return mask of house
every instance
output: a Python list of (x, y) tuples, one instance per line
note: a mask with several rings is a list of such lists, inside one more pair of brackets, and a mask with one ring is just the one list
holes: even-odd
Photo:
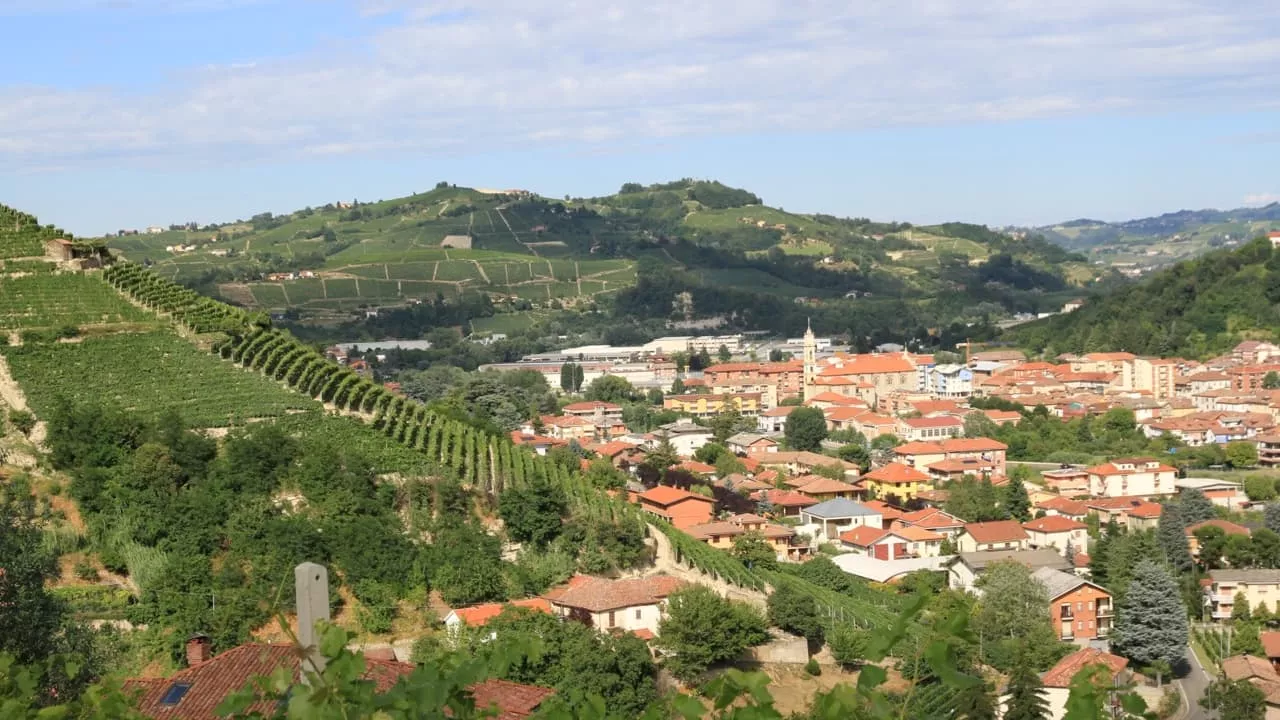
[(677, 528), (681, 529), (708, 522), (712, 518), (715, 502), (713, 498), (701, 495), (673, 487), (659, 485), (639, 495), (638, 499), (642, 509), (649, 513), (669, 521)]
[(738, 394), (690, 394), (666, 396), (663, 400), (664, 409), (690, 415), (696, 418), (707, 419), (726, 411), (735, 411), (746, 417), (755, 417), (761, 409), (762, 397), (761, 393), (740, 393)]
[(940, 398), (962, 398), (969, 397), (973, 391), (973, 371), (965, 365), (959, 364), (939, 364), (928, 368), (925, 374), (925, 384), (924, 391)]
[(1072, 681), (1079, 672), (1087, 667), (1096, 666), (1100, 668), (1104, 678), (1109, 678), (1111, 684), (1116, 687), (1127, 686), (1130, 681), (1130, 673), (1127, 669), (1128, 659), (1091, 647), (1087, 647), (1066, 656), (1042, 676), (1041, 681), (1043, 686), (1042, 695), (1046, 702), (1050, 720), (1062, 720), (1065, 716)]
[(935, 557), (939, 555), (944, 536), (921, 528), (910, 526), (900, 526), (889, 529), (862, 526), (838, 534), (841, 544), (853, 552), (873, 557), (880, 560), (899, 560), (909, 558)]
[(634, 632), (642, 636), (655, 636), (665, 612), (667, 598), (685, 584), (677, 578), (665, 575), (654, 576), (616, 580), (594, 577), (550, 598), (550, 602), (557, 614), (565, 618), (575, 620), (602, 631), (618, 630)]
[(964, 528), (964, 521), (940, 509), (929, 507), (917, 511), (902, 513), (892, 518), (886, 514), (885, 518), (891, 520), (894, 525), (898, 524), (917, 527), (935, 532), (954, 539)]
[(525, 608), (532, 612), (552, 613), (552, 609), (548, 601), (540, 597), (513, 601), (508, 603), (487, 603), (479, 605), (454, 609), (450, 611), (443, 621), (447, 630), (452, 633), (457, 633), (464, 627), (478, 628), (483, 626), (509, 608)]
[(786, 421), (790, 414), (798, 406), (779, 406), (760, 412), (757, 416), (757, 431), (760, 433), (774, 434), (784, 432)]
[(1098, 515), (1100, 525), (1105, 526), (1112, 522), (1133, 531), (1138, 531), (1157, 527), (1163, 506), (1138, 497), (1094, 498), (1083, 501), (1090, 512)]
[(576, 441), (580, 443), (587, 443), (593, 441), (596, 436), (596, 426), (588, 420), (578, 416), (555, 416), (547, 415), (540, 418), (545, 433), (551, 437), (567, 441)]
[(1084, 551), (1088, 546), (1087, 524), (1059, 515), (1047, 516), (1021, 524), (1028, 536), (1030, 548), (1053, 548), (1063, 553), (1064, 557), (1071, 558), (1075, 553)]
[(1114, 609), (1111, 595), (1106, 589), (1072, 573), (1049, 567), (1040, 567), (1031, 575), (1046, 588), (1052, 625), (1063, 641), (1086, 641), (1109, 636), (1113, 624)]
[(1266, 720), (1274, 720), (1280, 716), (1280, 676), (1272, 664), (1264, 659), (1249, 655), (1238, 655), (1224, 659), (1221, 663), (1222, 674), (1229, 680), (1249, 682), (1263, 692), (1264, 696)]
[[(304, 654), (292, 644), (249, 643), (213, 655), (210, 638), (198, 635), (187, 642), (187, 667), (167, 678), (127, 679), (122, 687), (126, 694), (136, 695), (136, 707), (144, 716), (160, 720), (219, 720), (225, 716), (215, 710), (229, 696), (242, 690), (258, 678), (268, 677), (282, 670), (297, 678)], [(532, 716), (541, 704), (554, 693), (553, 689), (492, 679), (472, 685), (470, 689), (477, 709), (494, 708), (501, 720), (516, 720)], [(417, 665), (366, 656), (363, 679), (372, 682), (377, 691), (385, 692), (416, 669)], [(280, 699), (256, 701), (247, 711), (270, 717), (279, 707)]]
[(924, 471), (927, 466), (947, 459), (947, 454), (940, 444), (933, 442), (924, 442), (916, 441), (902, 444), (893, 449), (896, 461), (918, 470)]
[(777, 441), (763, 435), (752, 433), (737, 433), (727, 438), (726, 443), (727, 448), (735, 454), (744, 455), (755, 452), (776, 452), (778, 448)]
[(660, 426), (655, 434), (659, 439), (652, 444), (656, 445), (663, 438), (670, 442), (678, 454), (684, 456), (691, 456), (698, 449), (712, 440), (713, 432), (708, 428), (698, 425), (685, 417), (675, 422)]
[(879, 528), (883, 527), (883, 514), (861, 503), (845, 498), (835, 498), (800, 510), (800, 518), (802, 526), (811, 526), (815, 527), (814, 536), (830, 540), (838, 537), (842, 532), (864, 526)]
[(965, 525), (957, 538), (957, 547), (960, 552), (965, 553), (994, 551), (1025, 550), (1029, 549), (1029, 535), (1016, 520), (999, 521), (969, 523)]
[(863, 492), (857, 486), (844, 482), (821, 476), (807, 476), (807, 481), (802, 484), (794, 485), (788, 482), (798, 492), (817, 501), (821, 502), (840, 498), (851, 499), (859, 497)]
[(979, 594), (981, 590), (974, 585), (990, 565), (1000, 562), (1017, 562), (1026, 566), (1033, 571), (1042, 567), (1048, 567), (1064, 571), (1071, 571), (1074, 566), (1059, 553), (1051, 549), (974, 552), (960, 552), (947, 563), (948, 585), (953, 589)]
[(1249, 502), (1241, 483), (1211, 478), (1183, 478), (1175, 480), (1174, 485), (1178, 492), (1190, 489), (1198, 489), (1215, 505), (1231, 509), (1238, 509)]
[(877, 498), (896, 497), (903, 501), (909, 500), (921, 491), (927, 489), (932, 489), (932, 478), (927, 474), (898, 462), (892, 462), (862, 475), (860, 479), (863, 486)]
[(797, 492), (778, 489), (756, 491), (750, 497), (757, 502), (761, 512), (774, 514), (784, 517), (799, 517), (803, 509), (818, 504), (817, 500)]
[(739, 514), (731, 517), (724, 521), (716, 521), (690, 527), (685, 530), (690, 536), (703, 541), (715, 548), (725, 550), (732, 549), (736, 540), (740, 537), (749, 533), (757, 533), (774, 549), (779, 560), (799, 560), (808, 554), (809, 546), (795, 544), (796, 531), (791, 528), (771, 523), (765, 518), (752, 514)]
[(936, 417), (899, 418), (897, 422), (898, 428), (898, 437), (908, 441), (931, 441), (945, 438), (956, 437), (964, 433), (964, 419), (954, 416)]
[(1089, 513), (1089, 508), (1084, 502), (1059, 496), (1055, 496), (1035, 503), (1034, 508), (1044, 511), (1047, 517), (1059, 516), (1078, 521), (1083, 521)]
[(1280, 665), (1280, 631), (1267, 631), (1260, 633), (1260, 638), (1266, 657), (1272, 664), (1273, 668)]
[(1209, 578), (1202, 582), (1206, 608), (1210, 608), (1212, 619), (1219, 620), (1230, 619), (1237, 593), (1243, 593), (1251, 609), (1255, 608), (1261, 603), (1274, 613), (1277, 609), (1277, 600), (1280, 596), (1280, 569), (1217, 569), (1209, 571)]
[(774, 452), (753, 452), (746, 457), (745, 462), (756, 461), (761, 465), (773, 468), (785, 468), (787, 474), (798, 474), (811, 473), (820, 468), (838, 466), (842, 467), (846, 475), (859, 472), (859, 466), (853, 463), (817, 453), (805, 451), (778, 451)]
[(606, 421), (622, 421), (622, 407), (616, 404), (602, 401), (586, 401), (567, 404), (562, 410), (563, 415), (581, 418), (591, 421), (595, 424), (602, 424)]
[(1249, 528), (1222, 519), (1214, 518), (1188, 525), (1185, 530), (1190, 550), (1193, 557), (1199, 557), (1200, 544), (1195, 532), (1204, 528), (1215, 527), (1221, 530), (1225, 536), (1239, 535), (1247, 537), (1252, 535)]
[(1263, 467), (1274, 467), (1280, 465), (1280, 434), (1270, 433), (1255, 436), (1254, 441), (1257, 447), (1258, 459), (1259, 465)]
[(1155, 496), (1171, 495), (1175, 492), (1174, 481), (1177, 476), (1177, 470), (1152, 458), (1120, 458), (1110, 462), (1088, 468), (1090, 492), (1094, 497)]

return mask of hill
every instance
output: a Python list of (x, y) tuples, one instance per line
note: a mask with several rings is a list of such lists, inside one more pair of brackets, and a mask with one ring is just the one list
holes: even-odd
[(1239, 208), (1231, 210), (1182, 210), (1157, 216), (1113, 223), (1089, 219), (1079, 219), (1031, 229), (1050, 241), (1070, 250), (1085, 253), (1093, 260), (1107, 264), (1145, 268), (1162, 266), (1201, 255), (1213, 249), (1237, 247), (1258, 234), (1280, 228), (1280, 202), (1261, 207)]
[[(806, 298), (817, 304), (868, 296), (928, 301), (948, 295), (947, 308), (921, 314), (918, 325), (962, 320), (966, 306), (974, 317), (1059, 306), (1061, 297), (1039, 297), (1094, 282), (1094, 273), (1082, 260), (1033, 234), (1003, 234), (981, 226), (953, 223), (927, 227), (795, 213), (767, 206), (755, 194), (715, 182), (686, 179), (645, 186), (629, 182), (613, 195), (555, 200), (521, 190), (487, 191), (440, 183), (430, 191), (375, 203), (333, 203), (280, 216), (265, 213), (232, 224), (175, 226), (154, 234), (124, 234), (107, 240), (128, 259), (153, 267), (160, 275), (247, 308), (264, 309), (315, 324), (362, 320), (370, 308), (411, 307), (428, 300), (469, 303), (483, 296), (471, 320), (499, 313), (613, 305), (620, 292), (637, 286), (639, 274), (676, 274), (684, 291), (744, 291), (759, 298)], [(628, 303), (645, 318), (669, 319), (673, 297), (659, 303)], [(693, 317), (723, 314), (724, 301), (694, 303)], [(504, 328), (505, 323), (483, 322), (490, 329)]]
[(1244, 339), (1274, 339), (1280, 328), (1280, 318), (1275, 309), (1280, 299), (1280, 252), (1265, 238), (1258, 238), (1237, 249), (1214, 251), (1194, 260), (1180, 262), (1139, 283), (1124, 287), (1109, 295), (1090, 297), (1083, 308), (1071, 313), (1024, 325), (1010, 331), (1009, 336), (1025, 347), (1050, 354), (1111, 350), (1165, 356), (1204, 357), (1225, 351)]

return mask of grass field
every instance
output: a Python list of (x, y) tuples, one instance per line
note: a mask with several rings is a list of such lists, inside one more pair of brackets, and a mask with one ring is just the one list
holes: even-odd
[(124, 333), (88, 338), (76, 343), (44, 343), (2, 348), (15, 380), (19, 383), (36, 413), (45, 417), (59, 400), (107, 402), (154, 418), (169, 410), (178, 410), (190, 427), (217, 427), (242, 422), (249, 418), (279, 416), (291, 410), (316, 408), (319, 404), (258, 374), (246, 372), (196, 347), (169, 331)]
[(486, 318), (478, 318), (471, 321), (472, 331), (478, 333), (509, 333), (524, 329), (546, 316), (536, 311), (529, 311), (517, 313), (501, 314)]

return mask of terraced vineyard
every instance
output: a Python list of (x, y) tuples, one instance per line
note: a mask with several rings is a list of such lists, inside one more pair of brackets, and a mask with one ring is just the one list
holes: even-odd
[(18, 381), (36, 415), (47, 416), (61, 399), (76, 401), (103, 401), (155, 417), (169, 410), (177, 410), (191, 427), (217, 427), (244, 423), (247, 419), (280, 416), (290, 411), (318, 408), (318, 404), (258, 375), (243, 372), (198, 349), (168, 330), (144, 333), (125, 333), (88, 338), (76, 343), (32, 343), (2, 349), (14, 379)]
[(0, 205), (0, 258), (14, 258), (43, 256), (45, 240), (58, 238), (70, 238), (70, 235), (53, 226), (41, 226), (34, 216)]
[(54, 329), (72, 325), (77, 326), (129, 323), (154, 326), (158, 324), (157, 317), (130, 304), (97, 278), (73, 273), (56, 274), (45, 272), (18, 277), (8, 277), (0, 281), (0, 329)]

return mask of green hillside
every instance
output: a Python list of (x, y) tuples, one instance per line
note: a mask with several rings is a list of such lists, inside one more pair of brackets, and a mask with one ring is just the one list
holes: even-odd
[[(613, 305), (620, 291), (635, 287), (643, 265), (650, 272), (683, 273), (684, 280), (706, 288), (753, 289), (760, 295), (832, 302), (863, 295), (929, 300), (959, 290), (972, 307), (989, 301), (997, 312), (1032, 311), (1060, 300), (1039, 295), (1064, 292), (1095, 279), (1085, 262), (1036, 236), (1011, 236), (961, 222), (929, 227), (792, 213), (763, 205), (755, 194), (715, 182), (684, 180), (646, 186), (630, 183), (611, 196), (554, 200), (523, 191), (483, 191), (441, 183), (429, 191), (375, 203), (335, 203), (279, 216), (266, 213), (233, 223), (108, 238), (111, 246), (129, 260), (148, 265), (160, 275), (244, 307), (295, 313), (302, 321), (337, 322), (362, 318), (367, 307), (410, 307), (426, 301), (489, 297), (499, 313), (564, 307)], [(953, 321), (960, 314), (948, 309), (920, 322)]]
[(1204, 357), (1219, 353), (1246, 339), (1275, 339), (1280, 328), (1276, 305), (1280, 300), (1280, 250), (1274, 250), (1268, 240), (1262, 237), (1234, 250), (1218, 250), (1195, 260), (1181, 262), (1137, 284), (1122, 288), (1110, 295), (1090, 297), (1082, 310), (1021, 326), (1009, 334), (1024, 347), (1048, 353), (1123, 350), (1136, 353), (1166, 356)]

